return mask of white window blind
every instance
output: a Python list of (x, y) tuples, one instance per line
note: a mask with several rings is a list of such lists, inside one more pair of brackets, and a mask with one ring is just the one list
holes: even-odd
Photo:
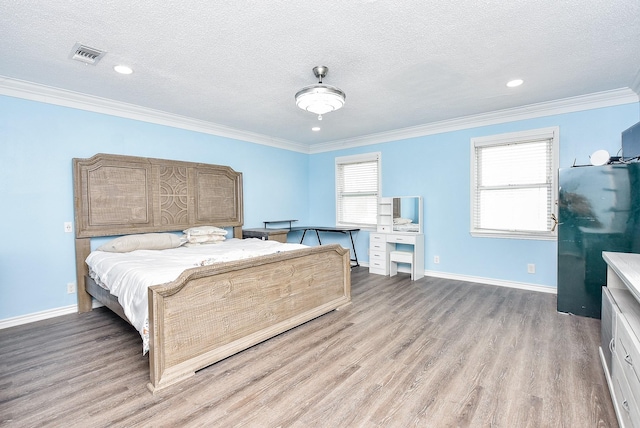
[(545, 239), (554, 237), (552, 214), (555, 208), (556, 182), (556, 133), (533, 131), (529, 133), (510, 134), (499, 136), (495, 139), (472, 140), (472, 221), (471, 229), (473, 235), (499, 235), (510, 237)]
[(377, 204), (379, 192), (380, 153), (369, 154), (336, 158), (336, 193), (337, 225), (372, 227), (376, 225), (377, 217)]

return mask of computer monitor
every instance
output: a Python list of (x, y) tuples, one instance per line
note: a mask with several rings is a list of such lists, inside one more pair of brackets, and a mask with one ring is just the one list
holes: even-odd
[(639, 122), (622, 132), (621, 140), (622, 146), (622, 158), (625, 160), (629, 160), (640, 157), (640, 122)]

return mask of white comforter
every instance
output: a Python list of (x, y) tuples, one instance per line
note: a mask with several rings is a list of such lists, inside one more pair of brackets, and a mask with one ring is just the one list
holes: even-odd
[(139, 250), (127, 253), (114, 253), (99, 251), (93, 251), (86, 260), (90, 275), (100, 285), (106, 288), (117, 298), (130, 322), (140, 333), (143, 340), (143, 354), (149, 350), (148, 310), (147, 287), (174, 281), (185, 269), (221, 262), (237, 260), (280, 252), (304, 248), (308, 246), (289, 243), (285, 244), (275, 241), (264, 241), (257, 239), (228, 239), (222, 243), (161, 250)]

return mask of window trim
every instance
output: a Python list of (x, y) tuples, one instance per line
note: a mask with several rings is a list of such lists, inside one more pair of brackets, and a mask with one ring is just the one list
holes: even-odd
[(341, 164), (346, 164), (364, 162), (377, 161), (378, 165), (377, 182), (377, 193), (376, 198), (378, 201), (382, 193), (382, 188), (381, 190), (382, 180), (381, 178), (382, 172), (381, 152), (372, 152), (353, 155), (335, 157), (335, 168), (334, 172), (335, 178), (335, 216), (336, 226), (352, 226), (359, 227), (362, 229), (367, 229), (376, 230), (377, 226), (377, 215), (378, 203), (376, 203), (376, 211), (375, 215), (376, 221), (374, 224), (355, 223), (346, 223), (339, 220), (339, 203), (340, 198), (338, 188), (339, 188), (338, 175), (338, 166)]
[(551, 231), (538, 232), (530, 231), (512, 231), (479, 229), (475, 227), (474, 220), (477, 211), (476, 160), (475, 148), (517, 143), (523, 143), (529, 141), (551, 139), (551, 203), (550, 214), (557, 216), (558, 184), (559, 140), (559, 126), (551, 127), (472, 138), (470, 142), (470, 234), (475, 237), (541, 240), (557, 240), (557, 227)]

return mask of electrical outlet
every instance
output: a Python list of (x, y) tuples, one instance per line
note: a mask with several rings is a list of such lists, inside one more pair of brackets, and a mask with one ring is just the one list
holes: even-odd
[(67, 292), (68, 294), (72, 294), (76, 292), (76, 287), (75, 283), (71, 282), (69, 283), (67, 283)]
[(438, 255), (437, 255), (435, 256), (434, 257), (434, 264), (438, 264), (440, 263), (440, 259)]
[(528, 264), (527, 267), (527, 272), (530, 274), (535, 274), (535, 264)]
[(72, 222), (64, 222), (64, 232), (67, 233), (72, 233), (73, 227)]

